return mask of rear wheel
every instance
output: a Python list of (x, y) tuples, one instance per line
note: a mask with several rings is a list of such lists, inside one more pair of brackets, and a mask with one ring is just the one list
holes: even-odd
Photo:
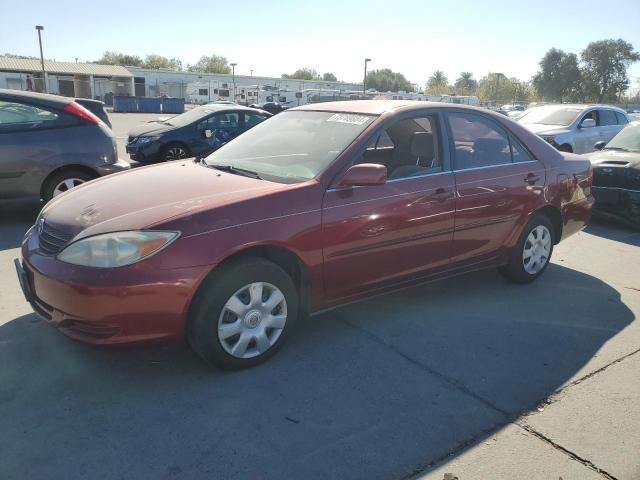
[(249, 257), (234, 262), (213, 273), (203, 284), (197, 294), (189, 318), (187, 335), (190, 345), (205, 361), (229, 368), (243, 368), (262, 363), (277, 351), (294, 326), (298, 315), (298, 294), (293, 282), (287, 273), (274, 263), (258, 257)]
[(499, 270), (506, 278), (517, 283), (527, 283), (533, 281), (541, 275), (548, 266), (552, 254), (555, 235), (552, 222), (548, 217), (542, 214), (539, 214), (532, 217), (524, 229), (513, 252), (510, 262), (505, 266), (499, 268)]
[(43, 190), (43, 199), (46, 203), (53, 198), (77, 186), (93, 179), (94, 176), (84, 171), (73, 169), (68, 169), (55, 174), (46, 180)]
[(179, 160), (181, 159), (191, 157), (189, 149), (185, 146), (181, 144), (176, 143), (172, 143), (164, 147), (162, 154), (162, 159), (165, 161)]

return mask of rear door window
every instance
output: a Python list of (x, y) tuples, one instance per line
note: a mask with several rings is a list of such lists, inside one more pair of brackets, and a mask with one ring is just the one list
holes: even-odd
[(454, 169), (460, 170), (510, 164), (512, 160), (510, 142), (505, 130), (492, 120), (481, 115), (473, 113), (448, 113), (448, 118), (451, 131), (454, 150)]
[(600, 126), (606, 126), (617, 125), (618, 123), (615, 112), (611, 110), (604, 109), (599, 111), (600, 122)]
[(615, 112), (616, 117), (617, 119), (617, 123), (620, 125), (626, 125), (628, 122), (627, 118), (622, 114), (618, 112)]
[(64, 113), (46, 109), (23, 103), (6, 101), (0, 100), (0, 133), (4, 132), (27, 131), (38, 130), (68, 126), (76, 123), (70, 115)]

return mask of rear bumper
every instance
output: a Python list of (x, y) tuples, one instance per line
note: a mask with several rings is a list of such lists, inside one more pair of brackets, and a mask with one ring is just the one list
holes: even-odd
[(589, 195), (578, 200), (563, 205), (562, 210), (563, 227), (562, 232), (562, 240), (582, 230), (589, 222), (595, 200), (593, 195), (589, 194)]
[(201, 280), (207, 273), (208, 267), (194, 267), (175, 269), (163, 269), (150, 266), (144, 261), (130, 266), (111, 269), (97, 269), (67, 264), (38, 252), (36, 235), (29, 233), (22, 248), (23, 261), (14, 261), (24, 296), (37, 314), (64, 334), (81, 342), (96, 345), (132, 344), (181, 339), (184, 335), (186, 318), (190, 301)]

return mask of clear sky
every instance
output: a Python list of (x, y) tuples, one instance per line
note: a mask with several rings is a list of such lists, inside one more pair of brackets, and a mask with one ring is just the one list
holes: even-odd
[[(238, 64), (235, 73), (277, 76), (304, 66), (316, 69), (319, 73), (332, 72), (341, 80), (361, 82), (364, 57), (372, 58), (369, 69), (388, 68), (402, 72), (410, 81), (423, 85), (434, 70), (441, 69), (453, 81), (461, 71), (472, 71), (478, 79), (491, 71), (528, 80), (537, 70), (540, 59), (549, 48), (556, 47), (579, 54), (590, 41), (622, 37), (640, 51), (640, 0), (520, 1), (424, 1), (405, 0), (398, 3), (354, 0), (306, 2), (302, 0), (244, 1), (240, 0), (214, 1), (141, 0), (96, 2), (73, 0), (32, 0), (25, 2), (1, 0), (0, 53), (39, 55), (35, 24), (44, 24), (43, 40), (45, 56), (61, 61), (90, 61), (98, 59), (106, 49), (143, 56), (150, 53), (180, 58), (184, 64), (196, 62), (201, 55), (217, 53)], [(633, 87), (638, 87), (640, 66), (638, 62), (629, 71)]]

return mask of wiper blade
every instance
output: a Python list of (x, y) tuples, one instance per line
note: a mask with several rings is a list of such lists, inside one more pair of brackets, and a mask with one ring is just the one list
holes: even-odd
[(262, 179), (257, 172), (228, 165), (216, 165), (206, 164), (212, 168), (231, 173), (241, 175), (252, 178), (258, 179)]
[(624, 151), (628, 151), (628, 149), (621, 147), (608, 147), (604, 146), (606, 147), (602, 149), (605, 150), (609, 150)]

